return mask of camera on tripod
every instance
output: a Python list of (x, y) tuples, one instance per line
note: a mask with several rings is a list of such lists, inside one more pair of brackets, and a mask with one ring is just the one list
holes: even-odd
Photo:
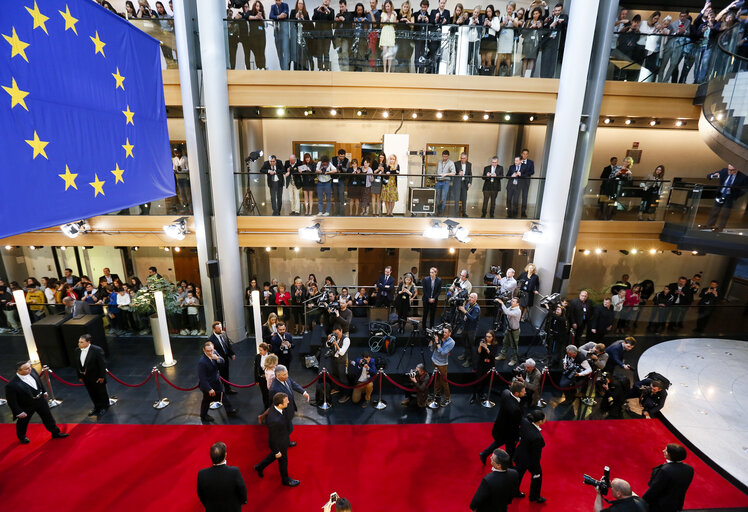
[(460, 289), (460, 291), (454, 294), (449, 298), (447, 302), (450, 307), (459, 307), (464, 305), (467, 301), (469, 296), (469, 292), (464, 289)]
[(607, 465), (604, 468), (604, 475), (599, 481), (586, 474), (583, 475), (583, 484), (594, 486), (599, 492), (602, 496), (606, 495), (610, 487), (610, 469)]

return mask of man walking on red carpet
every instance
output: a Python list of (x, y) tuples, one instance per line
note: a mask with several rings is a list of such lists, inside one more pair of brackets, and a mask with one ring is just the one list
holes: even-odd
[(649, 504), (651, 511), (666, 512), (676, 512), (683, 509), (686, 493), (693, 479), (694, 469), (683, 462), (687, 455), (686, 449), (679, 444), (671, 443), (662, 451), (667, 462), (654, 468), (651, 475), (648, 489), (641, 498)]
[(226, 458), (226, 445), (222, 442), (217, 442), (210, 448), (210, 456), (213, 463), (212, 467), (199, 470), (197, 481), (197, 494), (206, 512), (240, 512), (243, 505), (247, 504), (247, 489), (239, 468), (227, 465)]
[(508, 452), (513, 458), (519, 437), (519, 433), (522, 416), (520, 401), (526, 392), (524, 383), (519, 381), (513, 381), (510, 388), (502, 391), (500, 400), (498, 413), (492, 429), (492, 436), (494, 440), (484, 451), (480, 453), (480, 458), (483, 464), (485, 464), (487, 457), (497, 448), (503, 445)]
[(287, 451), (290, 446), (290, 435), (293, 418), (293, 416), (288, 409), (289, 401), (288, 395), (284, 393), (276, 393), (272, 398), (273, 405), (270, 409), (266, 422), (268, 427), (270, 452), (254, 469), (258, 474), (260, 478), (264, 477), (264, 469), (277, 459), (283, 485), (294, 487), (300, 484), (299, 480), (291, 479), (288, 474), (288, 462)]
[(497, 449), (493, 453), (491, 459), (492, 471), (483, 478), (470, 504), (471, 512), (507, 512), (507, 508), (518, 490), (519, 480), (516, 470), (510, 468), (511, 464), (511, 457), (505, 450)]
[(93, 408), (88, 414), (88, 416), (103, 416), (109, 407), (109, 397), (106, 386), (106, 363), (104, 351), (101, 347), (91, 344), (92, 336), (89, 334), (83, 334), (78, 341), (78, 346), (75, 352), (75, 366), (79, 381), (83, 383), (93, 403)]

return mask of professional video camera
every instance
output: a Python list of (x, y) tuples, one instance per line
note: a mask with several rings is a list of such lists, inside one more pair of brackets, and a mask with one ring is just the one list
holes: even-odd
[(576, 374), (581, 372), (582, 370), (582, 365), (572, 364), (562, 371), (563, 374), (567, 379), (572, 380), (574, 379)]
[(426, 334), (430, 339), (436, 336), (439, 340), (443, 337), (445, 325), (446, 326), (450, 325), (443, 323), (426, 329)]
[(594, 486), (599, 492), (602, 496), (606, 495), (610, 487), (610, 469), (608, 466), (604, 466), (604, 475), (601, 480), (597, 480), (586, 474), (583, 475), (583, 484)]
[(332, 313), (336, 311), (339, 311), (340, 307), (340, 303), (338, 301), (334, 301), (327, 304), (327, 308), (328, 312)]
[(538, 304), (540, 306), (547, 306), (549, 310), (553, 311), (561, 302), (561, 293), (554, 293), (546, 296), (542, 296)]
[(494, 279), (496, 276), (501, 274), (501, 267), (497, 265), (492, 265), (489, 272), (484, 275), (483, 279), (485, 285), (493, 285)]
[(467, 301), (469, 296), (469, 292), (464, 289), (460, 289), (459, 291), (450, 296), (447, 302), (450, 307), (456, 307), (463, 306)]

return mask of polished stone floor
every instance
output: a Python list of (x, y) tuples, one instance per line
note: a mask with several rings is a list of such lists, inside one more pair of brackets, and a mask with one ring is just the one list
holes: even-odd
[(638, 371), (640, 376), (655, 371), (667, 377), (671, 383), (662, 413), (668, 422), (704, 454), (743, 484), (748, 486), (748, 370), (748, 342), (724, 339), (699, 338), (672, 340), (650, 348), (639, 358)]

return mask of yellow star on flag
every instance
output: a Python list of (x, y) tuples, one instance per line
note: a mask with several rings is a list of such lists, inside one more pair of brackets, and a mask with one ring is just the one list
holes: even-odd
[(34, 8), (25, 7), (26, 9), (33, 18), (34, 22), (33, 29), (40, 28), (49, 36), (45, 23), (49, 18), (40, 12), (36, 1), (34, 1)]
[(65, 191), (71, 186), (77, 190), (77, 186), (75, 180), (78, 174), (70, 172), (69, 168), (66, 164), (65, 173), (57, 175), (65, 181)]
[(122, 175), (125, 171), (123, 170), (118, 167), (118, 163), (116, 163), (116, 169), (111, 171), (110, 171), (115, 177), (115, 184), (119, 182), (124, 182)]
[(93, 42), (95, 46), (95, 54), (100, 53), (105, 57), (105, 55), (103, 49), (106, 44), (102, 41), (100, 39), (97, 30), (95, 36), (96, 37), (90, 36), (90, 38)]
[(114, 88), (120, 88), (124, 91), (124, 87), (123, 83), (125, 79), (125, 77), (121, 75), (120, 74), (119, 70), (117, 67), (116, 72), (117, 73), (112, 74), (116, 81), (116, 87)]
[(30, 45), (24, 42), (19, 39), (14, 27), (12, 27), (12, 35), (10, 36), (3, 34), (2, 35), (11, 46), (11, 58), (15, 57), (16, 55), (20, 55), (27, 62), (29, 62), (27, 57), (25, 53), (25, 49)]
[(130, 124), (134, 125), (133, 117), (135, 112), (131, 112), (129, 108), (129, 105), (127, 105), (127, 110), (121, 112), (125, 115), (126, 119), (126, 125)]
[(131, 150), (135, 147), (129, 143), (129, 138), (126, 139), (126, 144), (121, 146), (125, 149), (126, 153), (126, 157), (124, 158), (130, 157), (134, 158), (134, 156)]
[(16, 81), (13, 77), (11, 87), (3, 86), (2, 87), (11, 97), (11, 108), (13, 108), (17, 105), (21, 105), (25, 109), (28, 111), (24, 98), (29, 94), (29, 92), (23, 91), (18, 88)]
[(75, 26), (78, 21), (78, 19), (72, 16), (70, 12), (67, 3), (66, 5), (66, 11), (57, 11), (61, 14), (65, 21), (65, 31), (72, 29), (77, 36), (77, 30)]
[(50, 143), (47, 141), (42, 141), (40, 140), (36, 131), (34, 131), (34, 138), (31, 140), (25, 140), (34, 150), (32, 159), (35, 159), (38, 155), (42, 155), (46, 159), (48, 159), (47, 154), (46, 156), (45, 147)]
[(105, 181), (100, 181), (98, 178), (97, 174), (95, 174), (95, 181), (93, 182), (89, 182), (89, 186), (90, 184), (94, 189), (95, 193), (95, 197), (96, 197), (100, 194), (105, 195), (103, 190), (103, 186), (105, 183)]

